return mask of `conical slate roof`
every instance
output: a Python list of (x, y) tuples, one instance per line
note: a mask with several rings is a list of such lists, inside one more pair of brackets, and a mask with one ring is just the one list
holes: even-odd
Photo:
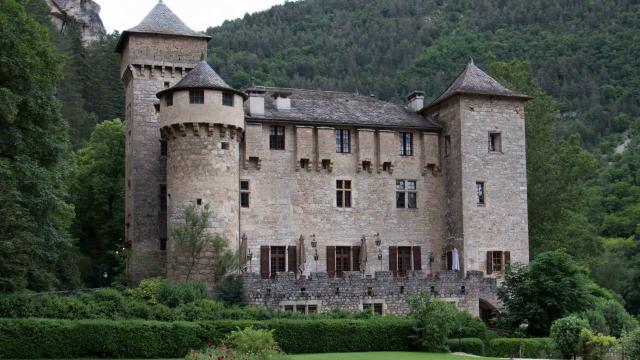
[(142, 21), (136, 26), (123, 32), (116, 49), (119, 51), (126, 37), (132, 33), (156, 34), (180, 36), (195, 37), (210, 39), (210, 37), (204, 34), (195, 31), (191, 29), (167, 6), (160, 0), (156, 5)]
[(160, 98), (164, 93), (184, 89), (208, 89), (227, 90), (235, 93), (246, 99), (247, 95), (240, 91), (234, 89), (225, 82), (209, 65), (206, 60), (202, 60), (183, 78), (175, 85), (158, 93), (157, 96)]
[(451, 85), (437, 99), (427, 106), (427, 108), (435, 105), (457, 94), (471, 94), (488, 95), (518, 98), (529, 99), (529, 96), (515, 92), (503, 86), (496, 80), (476, 66), (471, 58), (467, 66)]

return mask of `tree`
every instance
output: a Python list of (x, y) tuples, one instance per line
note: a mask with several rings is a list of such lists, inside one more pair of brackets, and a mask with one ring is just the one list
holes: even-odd
[(524, 322), (528, 322), (527, 333), (532, 336), (547, 336), (551, 325), (555, 320), (568, 315), (586, 310), (592, 303), (592, 297), (589, 291), (590, 282), (583, 267), (579, 266), (575, 260), (563, 250), (557, 250), (539, 254), (528, 266), (520, 264), (514, 264), (506, 271), (504, 281), (498, 290), (499, 298), (508, 312), (500, 317), (499, 322), (509, 328), (515, 328)]
[(406, 301), (411, 307), (410, 315), (416, 319), (416, 323), (414, 341), (422, 350), (432, 352), (446, 352), (449, 350), (447, 346), (446, 341), (449, 335), (454, 329), (456, 321), (456, 310), (454, 305), (445, 303), (439, 300), (431, 298), (430, 294), (423, 290), (420, 290), (415, 293), (407, 297)]
[(235, 253), (227, 249), (228, 245), (227, 240), (217, 234), (213, 235), (208, 232), (210, 213), (210, 205), (206, 204), (200, 208), (193, 205), (189, 206), (184, 209), (184, 223), (180, 222), (174, 222), (172, 229), (172, 236), (178, 247), (187, 257), (187, 272), (185, 281), (189, 281), (195, 267), (201, 259), (205, 249), (210, 249), (212, 256), (213, 263), (214, 281), (216, 282), (222, 278), (230, 269), (236, 265), (236, 258)]
[(73, 168), (70, 178), (70, 188), (73, 203), (77, 212), (73, 227), (73, 233), (79, 240), (79, 248), (84, 256), (82, 270), (84, 282), (90, 286), (99, 286), (98, 275), (106, 265), (110, 271), (115, 276), (114, 270), (118, 269), (118, 262), (115, 256), (115, 251), (123, 247), (124, 227), (124, 206), (125, 170), (124, 163), (125, 141), (124, 132), (126, 127), (120, 119), (114, 119), (100, 124), (95, 128), (88, 143), (72, 156)]
[(216, 286), (215, 299), (223, 302), (225, 306), (236, 306), (234, 305), (242, 306), (246, 305), (246, 297), (242, 281), (239, 277), (232, 275), (226, 275)]
[(589, 329), (589, 324), (584, 320), (574, 315), (570, 315), (570, 316), (559, 319), (553, 322), (550, 332), (550, 335), (558, 347), (558, 348), (566, 358), (575, 357), (579, 350), (580, 336), (582, 329)]

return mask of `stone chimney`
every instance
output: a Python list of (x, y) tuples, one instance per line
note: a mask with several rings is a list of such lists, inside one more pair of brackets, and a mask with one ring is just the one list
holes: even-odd
[(275, 105), (277, 110), (280, 111), (287, 111), (291, 110), (291, 99), (289, 98), (290, 94), (291, 93), (286, 93), (280, 92), (274, 94), (275, 100)]
[(408, 102), (408, 109), (414, 112), (416, 112), (420, 110), (424, 107), (424, 97), (425, 93), (420, 91), (415, 91), (413, 92), (407, 96)]
[(246, 90), (249, 97), (249, 115), (254, 116), (264, 116), (265, 112), (264, 99), (266, 91), (263, 86), (254, 86)]

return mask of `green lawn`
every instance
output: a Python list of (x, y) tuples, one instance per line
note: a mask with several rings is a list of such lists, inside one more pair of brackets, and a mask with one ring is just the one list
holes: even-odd
[(293, 355), (287, 356), (283, 359), (292, 360), (475, 360), (492, 359), (490, 358), (480, 357), (462, 356), (447, 354), (430, 353), (410, 352), (366, 352), (364, 353), (337, 353), (315, 354)]

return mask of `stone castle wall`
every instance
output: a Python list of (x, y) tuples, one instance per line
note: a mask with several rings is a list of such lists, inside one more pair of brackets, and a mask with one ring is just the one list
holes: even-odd
[(385, 271), (365, 276), (360, 272), (347, 272), (343, 278), (331, 278), (325, 273), (311, 273), (308, 277), (304, 276), (296, 279), (293, 273), (279, 273), (275, 279), (262, 279), (256, 274), (248, 273), (241, 276), (249, 305), (251, 305), (283, 310), (293, 307), (292, 311), (308, 310), (310, 305), (316, 307), (316, 311), (320, 312), (338, 308), (350, 311), (363, 311), (363, 304), (382, 304), (383, 314), (403, 315), (408, 313), (410, 309), (406, 301), (407, 296), (419, 290), (427, 291), (440, 300), (455, 304), (460, 310), (464, 310), (476, 316), (480, 315), (479, 304), (481, 300), (493, 304), (498, 304), (496, 282), (495, 278), (487, 278), (480, 272), (468, 272), (465, 277), (462, 273), (452, 271), (442, 272), (435, 276), (425, 276), (423, 271), (410, 272), (405, 278), (394, 278), (392, 272)]

